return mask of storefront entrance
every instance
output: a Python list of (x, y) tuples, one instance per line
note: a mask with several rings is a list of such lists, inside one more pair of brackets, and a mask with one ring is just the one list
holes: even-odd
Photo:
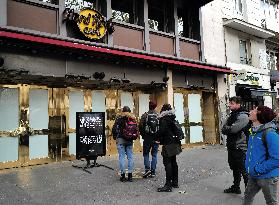
[[(129, 106), (138, 119), (144, 112), (148, 111), (148, 104), (152, 94), (145, 94), (139, 91), (135, 92), (127, 92), (120, 90), (85, 90), (74, 88), (51, 88), (43, 86), (18, 85), (12, 86), (8, 85), (0, 87), (0, 111), (1, 115), (0, 124), (0, 169), (5, 168), (25, 166), (33, 165), (65, 160), (75, 159), (76, 149), (76, 136), (75, 132), (76, 124), (76, 112), (106, 112), (106, 118), (107, 154), (109, 155), (117, 153), (115, 142), (112, 137), (111, 131), (115, 118), (121, 107), (125, 106)], [(142, 141), (141, 139), (134, 142), (134, 151), (139, 152), (142, 148)]]
[(182, 126), (186, 137), (182, 144), (196, 143), (199, 144), (208, 143), (215, 144), (218, 140), (218, 134), (216, 131), (216, 120), (217, 118), (215, 110), (215, 106), (214, 93), (210, 92), (198, 91), (182, 89), (175, 89), (174, 94), (174, 107), (176, 111), (176, 115), (177, 119)]

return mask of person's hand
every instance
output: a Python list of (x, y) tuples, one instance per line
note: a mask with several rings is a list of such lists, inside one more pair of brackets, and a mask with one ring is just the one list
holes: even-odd
[(160, 144), (160, 141), (155, 141), (155, 143)]

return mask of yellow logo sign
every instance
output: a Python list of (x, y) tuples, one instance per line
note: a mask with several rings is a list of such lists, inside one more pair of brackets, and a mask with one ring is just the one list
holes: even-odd
[(103, 38), (106, 33), (106, 24), (105, 17), (103, 16), (97, 11), (90, 9), (85, 9), (80, 11), (77, 21), (78, 26), (81, 32), (87, 37), (91, 39), (99, 39)]

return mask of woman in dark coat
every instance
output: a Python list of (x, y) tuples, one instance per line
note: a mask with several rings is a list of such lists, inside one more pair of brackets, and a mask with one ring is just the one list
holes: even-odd
[(160, 144), (163, 145), (162, 149), (163, 163), (165, 167), (166, 175), (166, 182), (164, 186), (160, 188), (158, 188), (158, 192), (171, 192), (173, 187), (174, 188), (179, 188), (178, 183), (178, 166), (176, 160), (176, 155), (177, 155), (182, 151), (181, 148), (181, 143), (179, 139), (174, 135), (173, 126), (174, 128), (174, 122), (176, 117), (172, 108), (170, 104), (164, 104), (161, 110), (159, 118), (160, 118), (160, 125), (159, 132), (160, 140)]

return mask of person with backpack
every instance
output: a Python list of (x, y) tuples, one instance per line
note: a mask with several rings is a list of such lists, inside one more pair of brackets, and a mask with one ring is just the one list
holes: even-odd
[[(130, 109), (128, 106), (124, 106), (121, 113), (119, 113), (116, 117), (116, 119), (112, 129), (113, 138), (116, 140), (118, 153), (119, 155), (119, 165), (121, 177), (120, 176), (120, 181), (123, 182), (127, 181), (132, 182), (132, 175), (134, 167), (133, 154), (133, 140), (136, 140), (139, 136), (138, 126), (136, 120), (135, 116), (132, 114)], [(128, 179), (126, 179), (125, 174), (125, 156), (127, 156), (128, 162)]]
[(162, 148), (163, 163), (165, 167), (166, 177), (166, 181), (164, 186), (157, 189), (158, 192), (171, 192), (173, 187), (174, 188), (179, 188), (178, 181), (178, 167), (176, 159), (176, 155), (180, 154), (182, 152), (180, 138), (176, 137), (175, 126), (175, 119), (176, 117), (174, 111), (171, 106), (170, 104), (164, 104), (162, 107), (159, 118), (159, 136), (160, 144), (163, 145)]
[[(144, 113), (141, 118), (139, 126), (139, 130), (142, 137), (144, 141), (143, 142), (143, 153), (145, 172), (143, 175), (143, 178), (151, 177), (155, 177), (156, 171), (157, 160), (157, 156), (159, 144), (158, 134), (159, 132), (159, 116), (155, 109), (157, 106), (156, 102), (150, 101), (149, 104), (149, 111)], [(151, 165), (149, 159), (149, 154), (151, 150), (152, 161), (151, 159)]]
[(246, 155), (247, 145), (246, 139), (248, 135), (246, 131), (249, 127), (249, 120), (248, 113), (245, 108), (241, 107), (241, 98), (237, 96), (229, 98), (229, 107), (231, 111), (230, 115), (222, 128), (222, 134), (227, 135), (227, 141), (228, 161), (230, 169), (233, 171), (233, 178), (234, 178), (232, 186), (224, 190), (224, 193), (228, 193), (241, 194), (240, 186), (241, 176), (243, 177), (245, 186), (246, 187), (248, 180), (248, 176), (245, 170), (245, 159)]
[(261, 190), (262, 190), (267, 205), (278, 205), (278, 191), (279, 169), (279, 136), (276, 132), (277, 127), (273, 120), (276, 116), (273, 110), (268, 107), (264, 106), (259, 106), (251, 110), (249, 118), (253, 123), (251, 133), (249, 138), (248, 147), (245, 164), (246, 169), (249, 176), (248, 184), (245, 191), (244, 196), (244, 200), (243, 205), (252, 205), (255, 195)]

